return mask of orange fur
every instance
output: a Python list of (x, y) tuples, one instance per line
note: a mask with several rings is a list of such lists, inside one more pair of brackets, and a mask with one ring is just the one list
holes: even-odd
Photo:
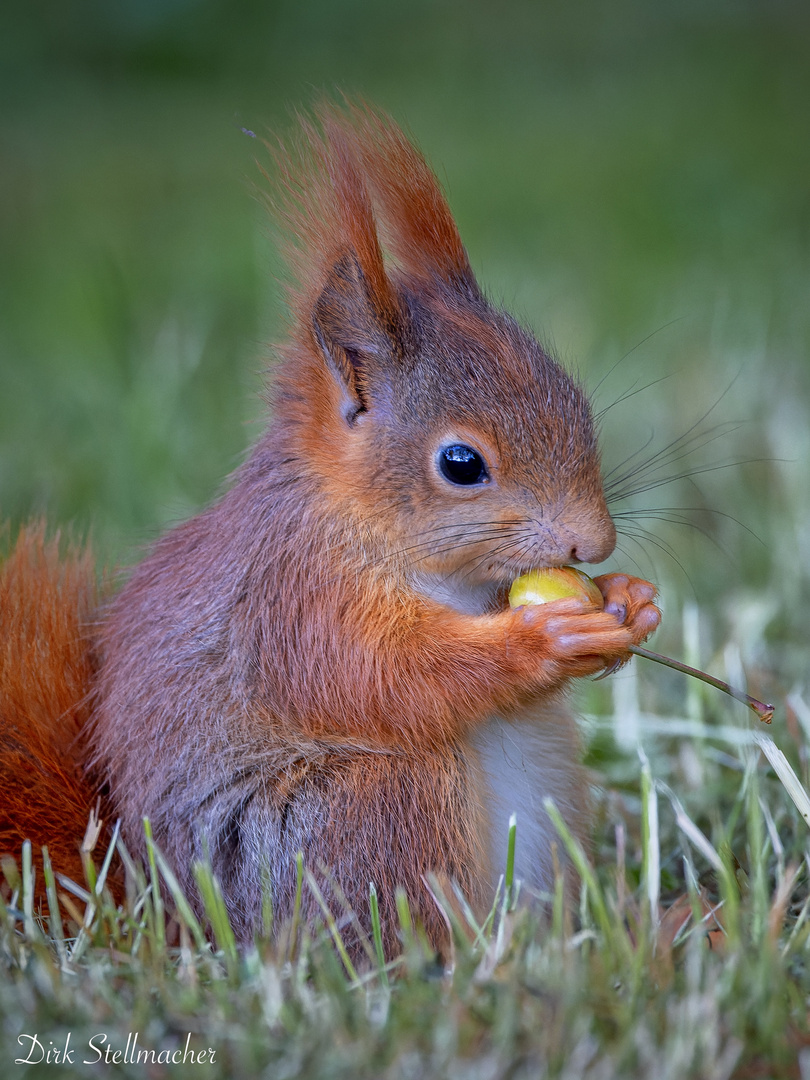
[[(369, 882), (378, 887), (386, 949), (397, 949), (396, 888), (404, 885), (438, 947), (447, 931), (423, 881), (431, 872), (456, 879), (479, 908), (497, 875), (501, 828), (511, 807), (519, 810), (518, 869), (531, 889), (549, 887), (553, 836), (541, 799), (550, 793), (580, 836), (587, 827), (587, 785), (579, 765), (575, 725), (562, 700), (568, 681), (622, 658), (658, 624), (652, 585), (622, 576), (600, 578), (608, 612), (570, 601), (525, 611), (510, 611), (504, 600), (511, 579), (533, 566), (601, 560), (611, 552), (616, 536), (602, 490), (597, 440), (585, 393), (525, 330), (483, 298), (439, 186), (423, 159), (395, 125), (366, 106), (321, 107), (317, 123), (301, 120), (299, 146), (278, 154), (295, 281), (290, 291), (292, 325), (271, 390), (272, 420), (227, 493), (216, 505), (164, 536), (103, 613), (98, 629), (93, 712), (81, 737), (93, 772), (107, 787), (129, 849), (143, 854), (142, 816), (149, 815), (157, 842), (193, 896), (192, 862), (207, 852), (221, 881), (237, 934), (248, 941), (260, 915), (262, 883), (269, 874), (277, 916), (291, 915), (297, 852), (313, 870), (324, 864), (355, 910), (367, 923)], [(91, 602), (78, 564), (69, 563), (59, 589), (76, 611), (66, 632), (43, 637), (75, 650), (24, 670), (8, 727), (15, 732), (40, 679), (53, 688), (61, 668), (75, 671), (64, 694), (24, 722), (42, 740), (46, 774), (60, 761), (77, 797), (62, 841), (78, 833), (88, 794), (67, 750), (86, 714), (83, 698), (91, 663), (78, 630)], [(19, 589), (31, 588), (36, 612), (48, 610), (38, 593), (57, 594), (54, 552), (15, 571)], [(450, 445), (463, 445), (485, 463), (485, 478), (469, 487), (455, 482), (441, 464)], [(53, 784), (46, 788), (41, 813), (64, 801)], [(39, 817), (25, 828), (52, 843), (50, 830)], [(304, 897), (305, 916), (318, 915), (315, 901)]]
[(12, 554), (0, 567), (0, 788), (0, 853), (19, 857), (22, 840), (31, 839), (35, 859), (39, 859), (41, 845), (47, 845), (54, 869), (80, 882), (84, 880), (79, 848), (97, 794), (83, 774), (79, 762), (79, 734), (89, 714), (88, 694), (93, 671), (88, 633), (98, 599), (91, 553), (72, 550), (60, 558), (58, 536), (47, 542), (42, 525), (21, 530)]

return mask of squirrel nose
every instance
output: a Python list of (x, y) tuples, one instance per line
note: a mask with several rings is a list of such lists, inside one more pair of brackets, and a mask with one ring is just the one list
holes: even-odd
[(545, 562), (550, 565), (562, 565), (568, 563), (599, 563), (608, 558), (616, 545), (616, 528), (608, 513), (603, 515), (573, 516), (564, 522), (559, 519), (550, 527), (540, 523), (538, 538)]
[(584, 530), (572, 539), (569, 554), (569, 562), (599, 563), (608, 558), (615, 548), (616, 540), (616, 532), (615, 525), (608, 515), (586, 531)]

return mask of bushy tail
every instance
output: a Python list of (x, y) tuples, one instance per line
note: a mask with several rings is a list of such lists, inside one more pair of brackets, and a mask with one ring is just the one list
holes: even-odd
[(60, 558), (58, 538), (46, 540), (44, 527), (37, 525), (22, 530), (11, 554), (0, 567), (0, 855), (10, 853), (19, 860), (22, 841), (29, 838), (38, 859), (42, 845), (47, 845), (54, 869), (82, 883), (84, 876), (79, 851), (96, 795), (81, 768), (81, 730), (88, 717), (92, 667), (91, 622), (98, 598), (91, 552), (72, 550)]

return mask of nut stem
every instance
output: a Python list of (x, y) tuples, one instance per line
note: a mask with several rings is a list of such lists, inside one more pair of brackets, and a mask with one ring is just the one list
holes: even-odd
[(746, 705), (755, 712), (760, 720), (767, 724), (771, 723), (774, 712), (774, 706), (760, 701), (699, 669), (694, 668), (668, 657), (638, 646), (630, 645), (628, 651), (698, 679), (722, 691)]

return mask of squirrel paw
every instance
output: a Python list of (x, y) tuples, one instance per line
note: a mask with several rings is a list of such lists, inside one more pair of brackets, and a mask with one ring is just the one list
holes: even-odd
[(633, 641), (630, 629), (618, 622), (614, 615), (595, 608), (577, 599), (561, 599), (542, 605), (520, 608), (520, 616), (528, 632), (533, 635), (539, 632), (541, 637), (535, 639), (535, 649), (540, 646), (542, 661), (553, 681), (595, 674), (617, 659), (624, 660)]
[(612, 671), (630, 659), (629, 647), (641, 643), (658, 625), (662, 614), (653, 602), (656, 595), (655, 587), (646, 581), (621, 574), (611, 574), (594, 579), (605, 599), (604, 611), (573, 599), (564, 599), (533, 607), (528, 606), (520, 610), (528, 624), (541, 622), (547, 643), (547, 660), (551, 662), (557, 674), (567, 678), (595, 674), (602, 671)]
[(661, 620), (661, 612), (654, 602), (657, 592), (656, 588), (650, 583), (642, 579), (619, 573), (612, 573), (595, 578), (594, 582), (602, 593), (605, 601), (604, 608), (605, 612), (613, 616), (621, 624), (632, 631), (632, 644), (637, 645), (646, 639), (658, 626)]

